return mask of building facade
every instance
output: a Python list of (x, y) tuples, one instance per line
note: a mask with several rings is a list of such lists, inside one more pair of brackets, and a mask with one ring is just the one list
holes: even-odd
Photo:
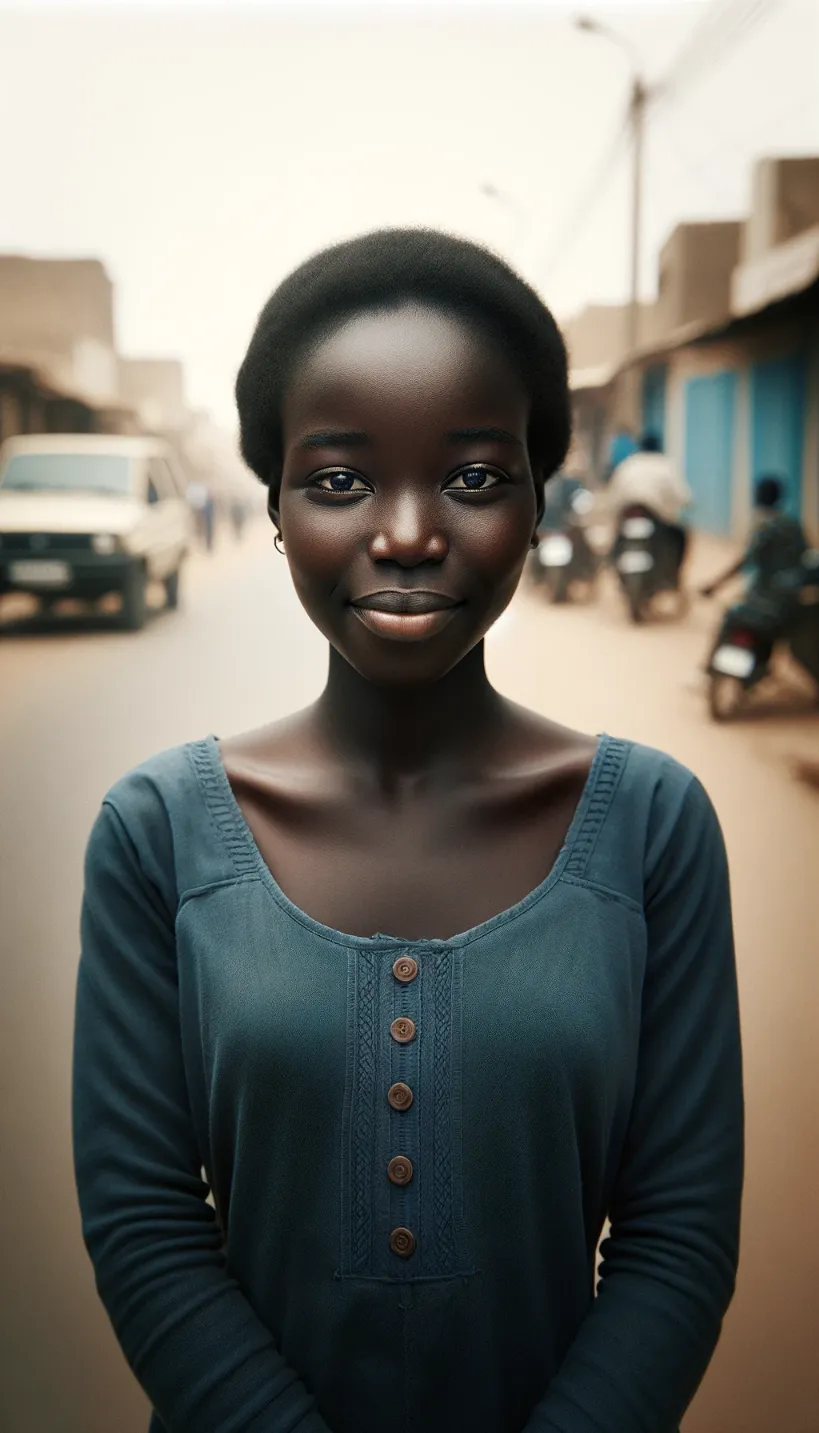
[(595, 473), (600, 477), (607, 436), (623, 421), (623, 392), (632, 393), (632, 426), (655, 431), (693, 489), (692, 524), (706, 531), (740, 540), (749, 527), (754, 481), (771, 474), (784, 481), (788, 509), (801, 519), (812, 540), (819, 541), (819, 221), (819, 160), (762, 160), (754, 176), (754, 209), (744, 224), (680, 225), (661, 253), (656, 341), (602, 370), (596, 387), (588, 338), (585, 371), (573, 369), (576, 422), (594, 435)]

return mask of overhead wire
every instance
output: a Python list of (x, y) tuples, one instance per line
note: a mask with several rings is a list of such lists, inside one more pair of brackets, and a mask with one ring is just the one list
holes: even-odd
[(606, 181), (611, 179), (621, 152), (625, 150), (626, 142), (630, 129), (630, 105), (622, 117), (611, 142), (605, 150), (578, 199), (538, 268), (544, 282), (549, 280), (561, 262), (566, 251), (570, 249), (584, 228), (606, 188)]
[(683, 47), (672, 67), (655, 91), (655, 102), (661, 102), (678, 97), (681, 91), (698, 81), (708, 70), (719, 64), (736, 45), (746, 38), (755, 27), (781, 5), (782, 0), (713, 0), (712, 4), (688, 41)]
[[(781, 4), (783, 0), (712, 0), (711, 4), (664, 78), (658, 83), (649, 87), (647, 102), (650, 106), (664, 105), (677, 99), (684, 90), (695, 83), (711, 68), (722, 61), (730, 51)], [(548, 281), (586, 226), (605, 188), (605, 180), (611, 176), (631, 128), (631, 108), (629, 104), (616, 130), (613, 140), (557, 235), (538, 269), (544, 281)]]

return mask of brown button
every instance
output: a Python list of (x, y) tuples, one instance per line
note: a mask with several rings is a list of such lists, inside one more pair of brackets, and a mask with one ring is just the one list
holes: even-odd
[(391, 1182), (402, 1187), (409, 1184), (413, 1176), (413, 1163), (405, 1156), (395, 1156), (388, 1165), (388, 1176)]
[(416, 1027), (414, 1022), (411, 1018), (405, 1017), (400, 1017), (393, 1021), (390, 1028), (393, 1039), (399, 1043), (404, 1044), (411, 1042), (414, 1038), (416, 1033)]
[(395, 1084), (389, 1089), (387, 1097), (389, 1102), (393, 1109), (400, 1111), (404, 1111), (409, 1109), (413, 1102), (414, 1097), (412, 1090), (405, 1084), (400, 1082)]
[(414, 1253), (416, 1246), (416, 1238), (409, 1229), (398, 1227), (392, 1231), (389, 1241), (390, 1248), (398, 1257), (409, 1258)]
[(410, 983), (417, 977), (418, 971), (418, 965), (415, 959), (409, 956), (400, 957), (394, 962), (393, 969), (393, 973), (396, 979), (402, 983)]

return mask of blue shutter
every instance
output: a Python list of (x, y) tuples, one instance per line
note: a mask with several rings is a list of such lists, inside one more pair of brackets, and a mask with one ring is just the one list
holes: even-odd
[(802, 473), (806, 408), (807, 365), (805, 356), (802, 352), (756, 364), (751, 371), (751, 481), (763, 476), (777, 476), (785, 482), (787, 491), (787, 511), (801, 518)]
[(664, 446), (666, 423), (667, 366), (663, 365), (654, 365), (645, 370), (643, 377), (642, 397), (643, 431), (655, 434)]
[(685, 469), (687, 482), (693, 493), (692, 520), (696, 527), (718, 535), (729, 535), (731, 530), (732, 499), (737, 388), (737, 374), (732, 370), (691, 378), (685, 387)]

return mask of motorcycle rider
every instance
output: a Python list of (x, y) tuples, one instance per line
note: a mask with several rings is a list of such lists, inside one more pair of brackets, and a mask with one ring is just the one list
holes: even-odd
[(782, 510), (785, 493), (784, 483), (777, 476), (767, 475), (757, 480), (754, 490), (755, 524), (749, 543), (741, 557), (716, 579), (701, 589), (701, 596), (711, 597), (731, 579), (744, 571), (748, 577), (743, 600), (728, 610), (732, 614), (747, 618), (765, 641), (764, 662), (769, 659), (776, 639), (785, 629), (796, 611), (799, 591), (804, 581), (803, 558), (809, 545), (799, 521)]
[[(584, 454), (580, 448), (573, 446), (563, 465), (545, 484), (542, 515), (538, 524), (539, 538), (558, 533), (570, 536), (573, 554), (569, 579), (588, 580), (596, 573), (598, 559), (591, 550), (584, 530), (586, 522), (594, 506), (594, 497), (585, 479), (587, 468)], [(530, 569), (537, 579), (543, 575), (539, 552), (532, 552), (530, 560)]]
[(688, 529), (681, 519), (691, 500), (691, 493), (671, 461), (662, 450), (662, 444), (657, 434), (648, 431), (641, 437), (639, 450), (623, 460), (615, 469), (609, 484), (609, 501), (618, 526), (623, 511), (630, 506), (642, 506), (649, 510), (673, 547), (676, 564), (676, 576), (678, 585), (688, 545)]
[(588, 494), (591, 507), (591, 495), (586, 485), (576, 472), (573, 465), (568, 462), (546, 482), (544, 489), (544, 500), (543, 513), (539, 526), (539, 532), (562, 530), (573, 521), (577, 511), (572, 504), (579, 494)]

